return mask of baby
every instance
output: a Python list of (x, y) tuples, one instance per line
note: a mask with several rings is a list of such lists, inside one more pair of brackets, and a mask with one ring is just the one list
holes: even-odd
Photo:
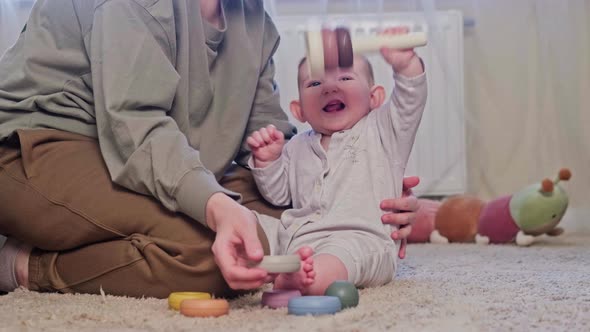
[[(256, 215), (268, 238), (272, 255), (278, 255), (298, 253), (302, 260), (301, 271), (276, 275), (274, 289), (299, 289), (303, 294), (321, 295), (334, 280), (347, 280), (359, 287), (379, 286), (391, 281), (395, 277), (397, 251), (395, 242), (390, 238), (391, 227), (382, 224), (379, 203), (385, 197), (400, 197), (402, 190), (402, 180), (410, 153), (426, 102), (427, 86), (422, 62), (412, 49), (400, 50), (383, 48), (381, 52), (385, 60), (393, 67), (395, 85), (390, 99), (384, 104), (385, 92), (383, 86), (375, 85), (371, 65), (365, 57), (355, 55), (353, 67), (327, 70), (323, 77), (310, 77), (306, 58), (300, 62), (298, 75), (299, 99), (291, 102), (290, 109), (295, 118), (311, 125), (312, 130), (297, 135), (286, 144), (282, 133), (271, 126), (256, 131), (246, 140), (252, 151), (250, 165), (259, 190), (268, 201), (278, 206), (293, 205), (278, 220), (264, 215)], [(406, 28), (392, 28), (383, 33), (408, 33)]]

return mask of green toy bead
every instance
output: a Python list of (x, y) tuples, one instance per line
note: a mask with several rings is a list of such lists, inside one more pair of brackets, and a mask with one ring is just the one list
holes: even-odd
[(335, 296), (339, 298), (341, 302), (343, 309), (357, 306), (359, 302), (359, 294), (357, 288), (351, 283), (347, 281), (335, 281), (326, 289), (325, 294), (327, 296)]

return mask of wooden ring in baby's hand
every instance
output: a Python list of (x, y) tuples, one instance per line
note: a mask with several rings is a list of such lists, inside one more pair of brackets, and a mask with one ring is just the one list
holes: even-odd
[(308, 63), (309, 69), (309, 73), (312, 78), (316, 78), (324, 75), (325, 68), (324, 63), (324, 54), (322, 36), (322, 32), (313, 30), (305, 32), (305, 37), (306, 55)]
[(339, 66), (345, 68), (352, 67), (354, 59), (350, 33), (348, 29), (340, 27), (335, 29), (336, 36), (338, 49), (338, 56)]

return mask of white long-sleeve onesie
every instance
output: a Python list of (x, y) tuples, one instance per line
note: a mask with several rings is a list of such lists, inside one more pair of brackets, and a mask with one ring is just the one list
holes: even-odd
[(320, 143), (321, 135), (312, 130), (297, 135), (285, 145), (281, 157), (265, 168), (252, 168), (254, 177), (262, 195), (273, 204), (281, 206), (292, 204), (292, 208), (285, 211), (279, 221), (268, 216), (258, 215), (260, 223), (269, 240), (272, 255), (291, 254), (304, 245), (312, 247), (315, 254), (331, 254), (339, 258), (348, 270), (349, 281), (358, 286), (378, 286), (390, 281), (395, 277), (397, 252), (395, 243), (390, 237), (392, 228), (382, 223), (380, 218), (384, 212), (379, 207), (382, 199), (401, 196), (402, 182), (406, 166), (426, 102), (427, 88), (426, 78), (424, 74), (410, 79), (395, 74), (395, 86), (390, 100), (378, 108), (371, 111), (352, 128), (332, 135), (328, 151), (324, 150)]

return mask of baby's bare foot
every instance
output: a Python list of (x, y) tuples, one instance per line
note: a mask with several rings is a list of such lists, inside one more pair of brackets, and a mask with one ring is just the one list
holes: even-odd
[(313, 250), (309, 247), (306, 246), (299, 249), (297, 252), (301, 259), (301, 269), (297, 272), (279, 274), (276, 278), (274, 284), (274, 289), (298, 289), (302, 294), (306, 294), (310, 285), (315, 281), (315, 273), (313, 265)]

